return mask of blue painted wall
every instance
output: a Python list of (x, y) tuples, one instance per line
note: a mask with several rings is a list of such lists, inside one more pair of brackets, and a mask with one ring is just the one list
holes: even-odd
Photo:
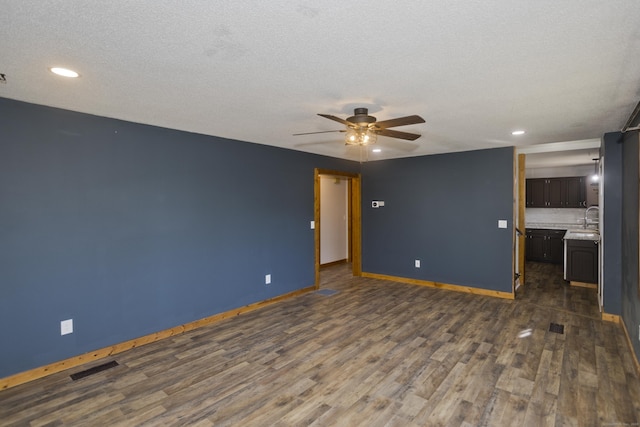
[(639, 255), (638, 251), (639, 223), (639, 198), (638, 175), (639, 149), (639, 136), (637, 131), (624, 134), (623, 142), (623, 190), (622, 233), (622, 318), (629, 333), (636, 355), (640, 355), (640, 340), (638, 340), (638, 330), (640, 323), (640, 298), (638, 290), (638, 267)]
[[(427, 156), (368, 163), (363, 166), (363, 271), (373, 273), (474, 287), (505, 292), (512, 292), (514, 192), (514, 152), (512, 147), (506, 148)], [(386, 206), (377, 209), (371, 207), (371, 200), (383, 200)], [(499, 219), (508, 219), (508, 229), (498, 229)], [(421, 268), (414, 268), (414, 259), (421, 259)]]
[[(148, 126), (29, 104), (0, 98), (0, 325), (0, 378), (5, 376), (313, 285), (314, 281), (314, 237), (309, 225), (314, 213), (313, 177), (315, 167), (359, 172), (360, 164), (294, 151)], [(60, 320), (74, 318), (75, 333), (60, 337)], [(264, 274), (272, 273), (272, 285), (264, 286)]]
[(606, 133), (603, 137), (604, 169), (604, 175), (602, 183), (604, 187), (604, 202), (603, 217), (604, 249), (603, 271), (604, 285), (604, 311), (609, 314), (621, 315), (622, 251), (622, 232), (623, 178), (622, 162), (623, 156), (623, 149), (621, 132)]
[(605, 173), (603, 178), (604, 188), (604, 238), (605, 251), (604, 264), (604, 312), (612, 314), (620, 315), (630, 336), (636, 355), (640, 355), (640, 340), (638, 340), (638, 325), (640, 325), (640, 296), (638, 290), (638, 268), (639, 256), (638, 249), (639, 187), (638, 183), (639, 169), (639, 139), (638, 132), (631, 132), (624, 134), (617, 132), (604, 134)]
[[(366, 163), (358, 163), (259, 145), (109, 119), (0, 98), (0, 324), (12, 326), (0, 328), (0, 378), (6, 376), (313, 285), (314, 281), (314, 242), (309, 223), (313, 218), (313, 172), (316, 167), (363, 173), (363, 266), (365, 271), (510, 292), (512, 283), (513, 149), (509, 148)], [(60, 337), (59, 321), (74, 318), (75, 333)], [(370, 208), (371, 199), (386, 200), (386, 207), (375, 211)], [(497, 229), (497, 219), (508, 219), (507, 230)], [(414, 270), (413, 259), (422, 259), (422, 270)], [(264, 286), (264, 274), (272, 274), (272, 285)]]

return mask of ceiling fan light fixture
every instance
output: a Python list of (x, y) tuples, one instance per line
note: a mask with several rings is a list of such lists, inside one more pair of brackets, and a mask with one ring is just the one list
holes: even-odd
[(377, 140), (377, 134), (370, 129), (366, 128), (365, 129), (359, 128), (350, 128), (346, 131), (345, 142), (348, 145), (354, 145), (365, 146), (374, 144)]
[(357, 133), (355, 129), (349, 128), (346, 132), (345, 139), (345, 143), (350, 145), (354, 145), (357, 144), (357, 140), (358, 138)]

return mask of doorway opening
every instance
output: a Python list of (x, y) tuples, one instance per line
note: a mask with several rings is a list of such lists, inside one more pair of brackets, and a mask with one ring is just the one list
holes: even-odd
[(314, 175), (315, 267), (315, 288), (319, 289), (321, 280), (320, 276), (322, 267), (349, 263), (352, 276), (361, 276), (361, 217), (360, 174), (340, 171), (316, 168)]
[(588, 206), (598, 205), (589, 192), (594, 191), (589, 181), (594, 169), (591, 158), (598, 155), (597, 147), (566, 150), (572, 157), (562, 152), (528, 152), (520, 149), (515, 162), (516, 176), (516, 227), (514, 251), (514, 268), (515, 272), (514, 297), (541, 307), (574, 312), (588, 317), (599, 318), (602, 304), (595, 286), (583, 287), (567, 279), (567, 251), (564, 239), (566, 231), (587, 228), (586, 215)]

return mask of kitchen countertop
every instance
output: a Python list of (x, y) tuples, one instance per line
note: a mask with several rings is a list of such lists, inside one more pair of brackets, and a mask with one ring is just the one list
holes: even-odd
[(525, 229), (550, 229), (561, 230), (578, 229), (582, 227), (582, 224), (572, 223), (531, 223), (527, 222), (525, 225)]
[(525, 228), (528, 229), (566, 230), (565, 236), (562, 238), (565, 240), (575, 240), (600, 241), (599, 231), (597, 229), (589, 228), (583, 228), (580, 224), (568, 223), (526, 223)]
[(582, 240), (593, 241), (597, 242), (601, 239), (598, 230), (588, 229), (575, 229), (573, 230), (568, 230), (565, 234), (563, 238), (565, 240)]

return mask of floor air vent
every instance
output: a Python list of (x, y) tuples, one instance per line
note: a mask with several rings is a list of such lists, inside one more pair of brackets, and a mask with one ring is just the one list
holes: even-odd
[(560, 334), (563, 334), (564, 332), (564, 325), (552, 323), (550, 325), (549, 331), (552, 332)]
[(338, 291), (330, 289), (321, 289), (315, 292), (316, 293), (321, 295), (330, 296), (331, 296), (337, 293)]
[(75, 381), (82, 378), (98, 373), (111, 368), (115, 367), (119, 365), (116, 361), (112, 361), (107, 363), (96, 366), (83, 371), (78, 372), (71, 375), (71, 379)]

